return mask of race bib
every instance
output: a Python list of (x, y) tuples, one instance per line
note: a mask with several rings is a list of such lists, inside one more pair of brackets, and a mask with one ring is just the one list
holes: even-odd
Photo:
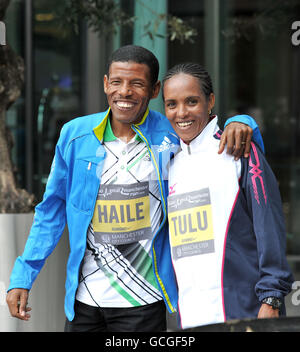
[(202, 190), (176, 195), (168, 196), (168, 214), (169, 224), (170, 242), (172, 249), (172, 255), (175, 260), (180, 258), (185, 257), (214, 252), (214, 238), (212, 216), (211, 203), (209, 189), (207, 188)]
[(95, 241), (99, 243), (106, 243), (118, 245), (131, 243), (146, 239), (150, 239), (152, 235), (150, 217), (149, 182), (143, 182), (129, 185), (120, 184), (118, 185), (111, 184), (107, 185), (101, 185), (97, 198), (95, 209), (92, 221), (94, 231)]

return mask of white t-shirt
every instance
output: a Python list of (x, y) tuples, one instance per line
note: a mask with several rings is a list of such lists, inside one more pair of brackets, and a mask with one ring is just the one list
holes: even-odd
[(104, 139), (104, 147), (107, 152), (101, 176), (101, 181), (93, 218), (90, 224), (87, 235), (87, 245), (77, 292), (76, 299), (91, 306), (110, 307), (133, 307), (153, 303), (162, 299), (153, 271), (151, 252), (151, 244), (153, 236), (160, 224), (162, 215), (162, 207), (158, 185), (155, 177), (155, 173), (146, 144), (136, 135), (128, 144), (114, 136), (108, 122)]

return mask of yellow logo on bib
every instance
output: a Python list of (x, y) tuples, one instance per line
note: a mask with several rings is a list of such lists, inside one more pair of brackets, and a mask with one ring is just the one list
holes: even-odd
[(214, 252), (214, 239), (212, 215), (212, 211), (210, 201), (209, 189), (204, 189), (202, 190), (168, 197), (168, 212), (170, 241), (174, 258), (174, 259), (178, 259), (182, 257)]
[(142, 240), (151, 238), (152, 234), (151, 228), (150, 213), (149, 186), (148, 182), (143, 182), (129, 185), (120, 184), (102, 185), (101, 184), (96, 203), (92, 223), (96, 242), (101, 243), (109, 243), (115, 245), (126, 244), (136, 242)]
[(150, 219), (149, 212), (150, 206), (149, 197), (143, 197), (129, 200), (97, 200), (96, 206), (92, 222), (93, 222), (94, 231), (114, 233), (122, 231), (132, 231), (148, 227), (150, 226)]

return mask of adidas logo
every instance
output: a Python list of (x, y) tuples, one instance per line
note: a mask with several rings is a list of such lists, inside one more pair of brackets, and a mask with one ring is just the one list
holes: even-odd
[(160, 152), (170, 149), (172, 147), (174, 147), (174, 145), (169, 138), (165, 136), (164, 139), (161, 144), (158, 148), (158, 152)]

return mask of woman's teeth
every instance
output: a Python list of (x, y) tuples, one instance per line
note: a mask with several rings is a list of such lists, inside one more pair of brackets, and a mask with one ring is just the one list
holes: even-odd
[(188, 122), (177, 122), (177, 125), (180, 127), (186, 127), (191, 125), (192, 123), (192, 121)]

